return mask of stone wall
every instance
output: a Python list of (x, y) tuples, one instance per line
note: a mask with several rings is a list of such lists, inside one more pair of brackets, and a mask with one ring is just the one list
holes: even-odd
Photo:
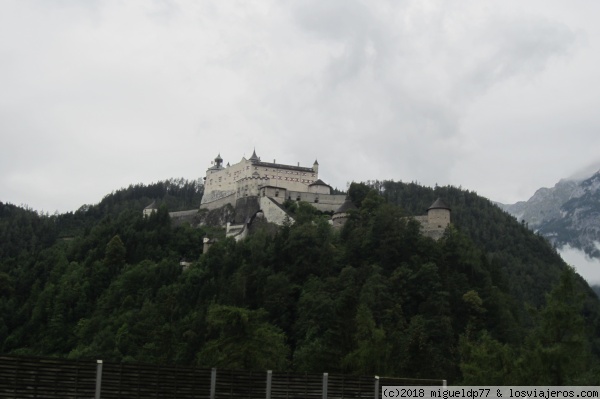
[(263, 211), (264, 217), (268, 222), (280, 225), (282, 225), (286, 220), (291, 219), (282, 207), (282, 206), (269, 197), (260, 197), (260, 209)]
[(330, 194), (331, 190), (329, 186), (325, 185), (317, 184), (319, 185), (315, 185), (309, 186), (308, 191), (312, 193), (321, 194)]
[(450, 211), (446, 209), (430, 209), (427, 215), (414, 216), (413, 218), (421, 224), (421, 230), (422, 234), (435, 240), (439, 240), (443, 235), (446, 228), (450, 223)]
[(272, 196), (273, 200), (281, 204), (287, 199), (294, 201), (303, 201), (309, 203), (321, 212), (335, 212), (344, 202), (347, 196), (343, 194), (339, 195), (313, 193), (309, 192), (282, 191), (280, 190), (278, 197)]
[(449, 225), (450, 221), (450, 211), (446, 209), (430, 209), (428, 212), (429, 225), (434, 228), (444, 229)]
[(173, 226), (179, 226), (185, 223), (189, 223), (192, 226), (199, 226), (202, 222), (202, 217), (199, 213), (198, 208), (193, 210), (182, 211), (174, 212), (168, 212)]
[(233, 206), (235, 205), (235, 201), (236, 197), (234, 191), (230, 194), (213, 201), (201, 204), (200, 209), (205, 209), (212, 210), (220, 208), (225, 205), (229, 204)]

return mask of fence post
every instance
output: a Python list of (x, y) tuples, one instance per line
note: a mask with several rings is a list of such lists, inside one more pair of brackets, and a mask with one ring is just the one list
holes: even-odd
[(211, 382), (210, 395), (210, 399), (215, 399), (216, 393), (216, 384), (217, 370), (216, 368), (212, 368), (211, 373)]
[(95, 395), (95, 399), (100, 399), (101, 397), (102, 374), (103, 361), (101, 360), (97, 360), (96, 381)]
[(271, 394), (272, 376), (272, 370), (268, 370), (267, 373), (266, 392), (266, 399), (271, 399)]
[(374, 395), (374, 399), (379, 399), (379, 380), (379, 376), (375, 376), (375, 386)]
[(328, 395), (327, 388), (328, 390), (328, 373), (323, 373), (322, 390), (322, 399), (327, 399)]

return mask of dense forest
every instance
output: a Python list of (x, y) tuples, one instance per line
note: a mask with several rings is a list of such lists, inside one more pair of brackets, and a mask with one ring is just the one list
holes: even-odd
[[(600, 385), (600, 302), (585, 282), (566, 265), (548, 242), (477, 194), (454, 187), (428, 187), (391, 181), (352, 184), (347, 193), (357, 207), (341, 230), (332, 229), (327, 217), (305, 202), (289, 206), (296, 222), (277, 227), (259, 224), (248, 238), (239, 242), (224, 238), (224, 231), (206, 226), (172, 225), (168, 212), (198, 207), (203, 188), (195, 182), (172, 180), (147, 186), (137, 185), (109, 194), (98, 204), (60, 215), (46, 215), (0, 202), (0, 353), (104, 359), (227, 368), (266, 369), (448, 379), (451, 384), (492, 385)], [(422, 214), (438, 196), (452, 208), (452, 224), (438, 242), (420, 234), (420, 225), (409, 216)], [(203, 237), (220, 238), (205, 255), (201, 253)], [(160, 209), (148, 217), (142, 216), (142, 209), (155, 200)], [(185, 271), (179, 264), (182, 258), (193, 261)]]

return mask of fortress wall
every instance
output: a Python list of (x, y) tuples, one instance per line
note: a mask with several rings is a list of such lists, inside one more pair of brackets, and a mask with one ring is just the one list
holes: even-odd
[(435, 240), (439, 240), (443, 235), (446, 228), (450, 222), (450, 211), (445, 209), (430, 209), (427, 215), (416, 216), (412, 217), (421, 224), (421, 230), (422, 234)]
[[(260, 197), (260, 206), (262, 210), (266, 220), (271, 223), (282, 225), (288, 217), (287, 213), (274, 201), (268, 197)], [(292, 221), (294, 220), (290, 218)]]
[[(279, 195), (275, 198), (275, 189), (266, 188), (266, 195), (271, 197), (275, 201), (280, 204), (283, 204), (286, 199), (296, 202), (297, 201), (303, 201), (310, 204), (319, 210), (324, 212), (335, 211), (345, 202), (346, 195), (342, 194), (338, 195), (310, 193), (309, 192), (285, 191), (280, 188)], [(314, 201), (318, 198), (318, 202)]]
[(207, 192), (205, 189), (205, 191), (202, 198), (201, 204), (209, 203), (235, 194), (235, 190), (214, 190)]
[(425, 226), (429, 224), (429, 219), (427, 215), (423, 215), (421, 216), (413, 216), (413, 219), (419, 222), (423, 226)]
[(326, 194), (326, 195), (330, 194), (331, 190), (330, 187), (321, 185), (316, 185), (308, 187), (309, 192), (313, 193), (322, 194)]
[(195, 210), (178, 211), (174, 212), (169, 212), (169, 214), (172, 219), (175, 218), (184, 218), (190, 216), (192, 216), (198, 214), (198, 209), (193, 209)]
[(245, 238), (248, 234), (248, 229), (246, 225), (246, 224), (235, 225), (228, 223), (227, 222), (226, 231), (226, 237), (232, 237), (236, 240), (234, 241), (239, 241)]
[(424, 230), (422, 234), (433, 239), (437, 241), (443, 237), (445, 229), (432, 229), (430, 230)]
[(230, 204), (231, 206), (235, 206), (235, 193), (231, 193), (231, 194), (213, 201), (201, 204), (200, 209), (205, 209), (212, 210), (217, 209), (227, 204)]
[(319, 197), (319, 203), (336, 205), (340, 206), (344, 203), (346, 199), (346, 195), (344, 194), (332, 194), (326, 195), (320, 194)]
[[(344, 202), (347, 195), (341, 194), (342, 195), (323, 194), (308, 192), (296, 192), (292, 191), (287, 194), (289, 198), (293, 201), (297, 201), (298, 200), (308, 202), (314, 205), (319, 203), (324, 204), (328, 204), (332, 205), (337, 204), (339, 208)], [(318, 203), (314, 201), (318, 199)]]
[(322, 212), (335, 212), (341, 205), (341, 203), (324, 203), (318, 202), (320, 203), (311, 203), (311, 205), (315, 207), (318, 210)]
[(450, 211), (446, 209), (432, 209), (428, 211), (429, 225), (433, 228), (438, 228), (445, 229), (450, 222)]

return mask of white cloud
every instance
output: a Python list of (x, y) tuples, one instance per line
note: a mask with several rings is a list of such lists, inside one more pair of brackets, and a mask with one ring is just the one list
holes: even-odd
[(584, 252), (567, 245), (560, 249), (561, 256), (567, 263), (575, 268), (578, 274), (582, 276), (590, 285), (600, 285), (600, 260), (589, 258)]

